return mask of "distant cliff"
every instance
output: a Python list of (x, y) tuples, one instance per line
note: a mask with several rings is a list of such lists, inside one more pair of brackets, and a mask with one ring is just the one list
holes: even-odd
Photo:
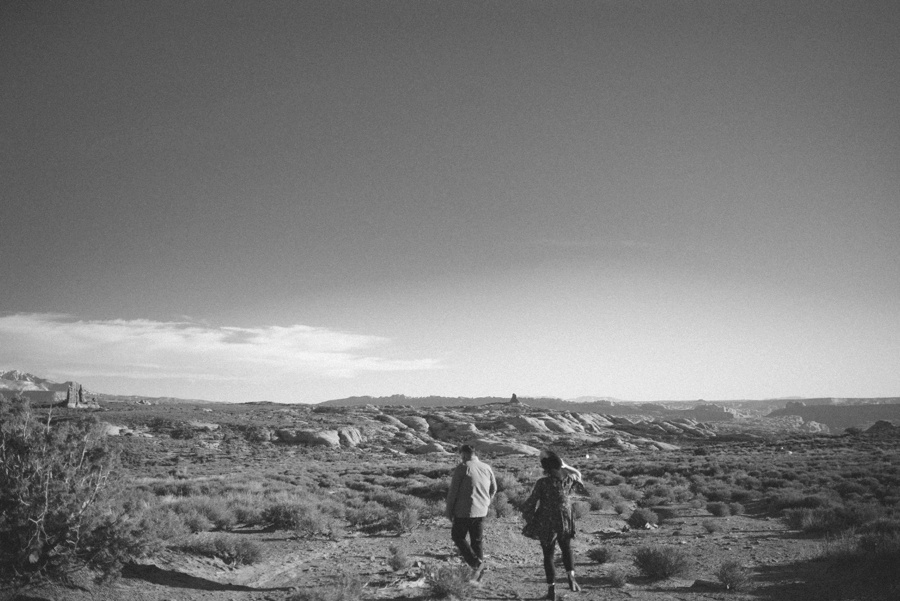
[(854, 404), (823, 404), (809, 405), (804, 402), (791, 402), (788, 407), (771, 412), (768, 416), (775, 417), (795, 415), (801, 417), (805, 422), (813, 421), (827, 425), (832, 431), (838, 433), (850, 427), (855, 427), (865, 429), (880, 420), (888, 421), (900, 424), (900, 397), (891, 399), (879, 399), (882, 403)]

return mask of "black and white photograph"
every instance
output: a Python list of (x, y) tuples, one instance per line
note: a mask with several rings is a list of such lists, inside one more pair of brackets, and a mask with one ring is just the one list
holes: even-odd
[(890, 0), (0, 0), (0, 601), (333, 601), (378, 600), (894, 601), (900, 593), (900, 3)]

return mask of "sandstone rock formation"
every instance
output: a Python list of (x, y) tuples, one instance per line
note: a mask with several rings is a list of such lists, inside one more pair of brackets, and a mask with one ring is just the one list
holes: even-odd
[(341, 444), (339, 434), (337, 430), (322, 430), (318, 431), (304, 430), (278, 429), (275, 434), (280, 442), (292, 444), (302, 444), (312, 446), (325, 446), (333, 448), (340, 448)]
[(99, 405), (95, 401), (85, 397), (85, 392), (82, 386), (74, 382), (69, 382), (63, 407), (73, 409), (99, 409)]

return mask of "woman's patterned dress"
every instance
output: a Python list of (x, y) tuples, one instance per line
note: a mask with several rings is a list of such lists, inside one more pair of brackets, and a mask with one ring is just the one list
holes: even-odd
[(523, 515), (526, 522), (536, 521), (539, 539), (542, 545), (548, 545), (554, 543), (559, 535), (572, 539), (575, 535), (575, 523), (571, 506), (570, 495), (577, 482), (574, 477), (570, 476), (560, 479), (553, 476), (546, 476), (537, 481), (533, 490), (523, 507)]

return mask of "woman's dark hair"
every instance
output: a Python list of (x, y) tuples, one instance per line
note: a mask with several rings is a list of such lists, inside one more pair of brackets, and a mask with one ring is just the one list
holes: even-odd
[(549, 473), (553, 470), (562, 468), (562, 459), (552, 451), (547, 451), (545, 456), (539, 460), (544, 471)]

